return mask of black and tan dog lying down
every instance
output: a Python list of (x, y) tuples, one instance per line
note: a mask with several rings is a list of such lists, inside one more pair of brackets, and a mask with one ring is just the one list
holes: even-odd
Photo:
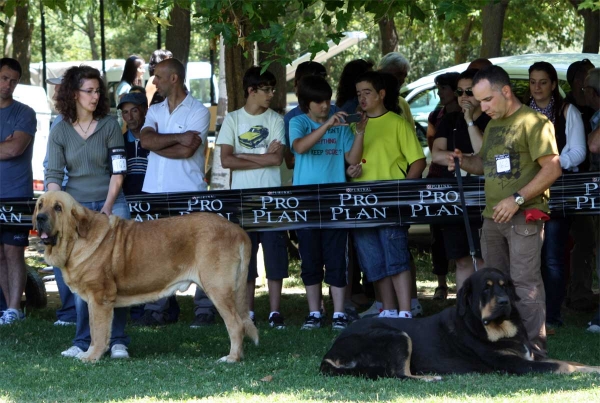
[(184, 291), (193, 283), (200, 285), (214, 304), (224, 321), (230, 338), (231, 345), (229, 354), (220, 360), (237, 363), (243, 356), (243, 339), (245, 335), (258, 344), (258, 332), (250, 317), (246, 296), (247, 276), (251, 250), (251, 240), (242, 228), (213, 213), (194, 213), (189, 215), (144, 222), (137, 222), (95, 212), (83, 207), (68, 194), (60, 191), (49, 191), (37, 200), (32, 222), (45, 246), (45, 259), (47, 263), (60, 268), (67, 285), (88, 303), (91, 341), (89, 350), (78, 358), (84, 361), (97, 361), (108, 349), (114, 308), (149, 302), (171, 295), (177, 290)]
[(468, 278), (457, 296), (457, 306), (448, 308), (440, 313), (421, 319), (372, 318), (355, 322), (340, 335), (323, 358), (320, 369), (322, 373), (329, 375), (346, 375), (361, 376), (373, 379), (381, 377), (422, 379), (427, 381), (440, 380), (440, 376), (427, 376), (422, 374), (437, 374), (486, 373), (498, 371), (514, 374), (523, 374), (532, 372), (553, 373), (591, 372), (600, 373), (600, 367), (591, 367), (576, 363), (547, 359), (535, 360), (523, 325), (514, 303), (517, 297), (511, 279), (499, 270), (487, 268), (479, 271)]

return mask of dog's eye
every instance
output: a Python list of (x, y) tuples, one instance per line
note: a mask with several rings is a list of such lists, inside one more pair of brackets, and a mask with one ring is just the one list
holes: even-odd
[(56, 204), (54, 208), (55, 211), (60, 212), (62, 211), (62, 209), (61, 205), (57, 204)]

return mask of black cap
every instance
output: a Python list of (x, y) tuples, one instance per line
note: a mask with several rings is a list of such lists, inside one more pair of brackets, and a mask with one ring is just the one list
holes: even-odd
[(140, 105), (144, 104), (147, 105), (148, 103), (147, 98), (145, 94), (136, 92), (137, 93), (130, 93), (132, 92), (125, 94), (121, 99), (117, 107), (117, 109), (121, 109), (124, 104), (127, 103), (131, 103), (135, 105)]

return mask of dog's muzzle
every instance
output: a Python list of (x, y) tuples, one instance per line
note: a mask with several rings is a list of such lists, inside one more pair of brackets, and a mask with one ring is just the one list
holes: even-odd
[(486, 317), (482, 318), (483, 324), (487, 326), (491, 322), (501, 323), (505, 320), (509, 318), (512, 310), (509, 297), (505, 295), (501, 296), (496, 296), (494, 308), (490, 315)]
[(41, 213), (36, 216), (36, 229), (43, 244), (46, 245), (50, 245), (54, 246), (56, 243), (56, 234), (51, 235), (51, 230), (49, 222), (48, 217), (45, 213)]

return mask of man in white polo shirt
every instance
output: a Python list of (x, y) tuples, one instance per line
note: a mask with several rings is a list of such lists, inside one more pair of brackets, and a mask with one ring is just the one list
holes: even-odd
[[(148, 111), (145, 122), (140, 134), (141, 146), (151, 151), (148, 157), (148, 165), (142, 191), (149, 193), (206, 191), (207, 187), (205, 180), (205, 150), (210, 119), (210, 114), (207, 108), (187, 92), (184, 85), (185, 79), (185, 68), (181, 62), (174, 58), (164, 60), (156, 66), (154, 82), (159, 94), (166, 99), (162, 102), (151, 106)], [(196, 317), (191, 327), (214, 323), (215, 307), (199, 287), (194, 298)], [(145, 307), (145, 324), (152, 325), (166, 324), (174, 319), (168, 316), (169, 304), (177, 302), (173, 299), (164, 298)]]

